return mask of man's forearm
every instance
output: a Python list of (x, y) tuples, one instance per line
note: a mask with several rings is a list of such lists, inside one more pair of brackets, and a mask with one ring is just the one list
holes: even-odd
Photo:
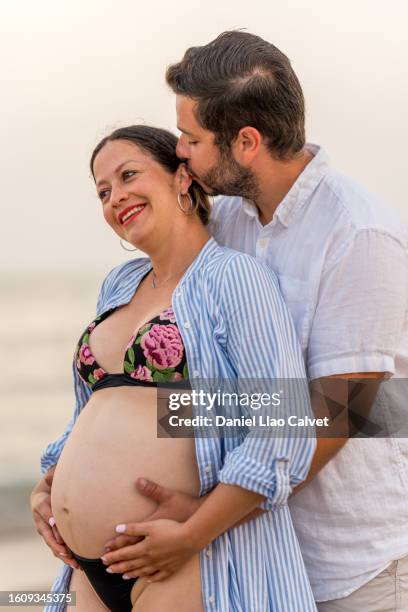
[[(311, 400), (314, 413), (316, 417), (323, 417), (327, 416), (330, 420), (330, 427), (328, 432), (332, 437), (318, 437), (316, 449), (307, 478), (293, 489), (292, 495), (301, 491), (342, 448), (354, 433), (353, 429), (350, 423), (350, 414), (356, 413), (367, 418), (369, 414), (384, 373), (372, 372), (365, 373), (350, 373), (332, 376), (312, 381), (311, 386)], [(356, 387), (361, 381), (365, 381), (362, 389), (356, 394)]]

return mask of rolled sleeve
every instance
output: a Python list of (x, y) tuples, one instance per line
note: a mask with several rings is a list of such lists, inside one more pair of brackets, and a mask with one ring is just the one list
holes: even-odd
[(385, 373), (385, 378), (390, 377), (395, 371), (394, 355), (379, 354), (371, 353), (372, 354), (346, 355), (329, 358), (320, 363), (316, 362), (309, 366), (309, 376), (311, 380), (328, 376), (339, 374), (349, 373), (380, 372)]
[(286, 504), (292, 490), (290, 481), (289, 464), (288, 460), (275, 459), (270, 467), (262, 463), (244, 455), (239, 452), (232, 452), (227, 455), (223, 468), (219, 471), (219, 481), (224, 484), (235, 485), (262, 495), (267, 499), (259, 506), (266, 510), (272, 510)]

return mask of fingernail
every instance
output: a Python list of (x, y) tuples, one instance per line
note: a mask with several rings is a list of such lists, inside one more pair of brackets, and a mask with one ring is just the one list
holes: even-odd
[(111, 548), (107, 547), (105, 547), (104, 550), (106, 552), (111, 552)]
[(124, 524), (120, 524), (116, 526), (116, 532), (121, 533), (125, 532), (126, 530), (126, 525)]
[(55, 517), (50, 517), (48, 523), (49, 521), (49, 525), (52, 527), (55, 526), (56, 522), (54, 518)]
[(125, 574), (123, 574), (122, 577), (124, 580), (127, 580), (131, 578), (129, 575)]
[(139, 484), (141, 487), (145, 487), (146, 486), (148, 482), (147, 480), (143, 478), (139, 478)]
[(110, 573), (114, 573), (112, 569), (109, 567), (106, 569), (106, 572)]
[(104, 564), (108, 564), (108, 562), (106, 558), (102, 556), (101, 559)]
[(59, 552), (60, 556), (64, 557), (68, 557), (68, 555), (64, 553), (61, 552), (60, 554)]

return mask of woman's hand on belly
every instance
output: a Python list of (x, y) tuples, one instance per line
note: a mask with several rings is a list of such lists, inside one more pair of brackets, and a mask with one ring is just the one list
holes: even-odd
[(142, 542), (105, 554), (101, 560), (107, 565), (109, 573), (122, 573), (124, 578), (144, 577), (149, 581), (154, 582), (166, 579), (174, 573), (198, 552), (199, 550), (184, 523), (165, 519), (161, 519), (151, 522), (131, 523), (117, 526), (117, 531), (132, 537), (143, 537)]
[(52, 466), (31, 492), (30, 503), (32, 512), (37, 531), (42, 537), (53, 553), (58, 558), (74, 569), (80, 569), (78, 563), (72, 556), (71, 552), (64, 542), (56, 526), (54, 517), (52, 516), (51, 499), (51, 490), (54, 472), (56, 466)]

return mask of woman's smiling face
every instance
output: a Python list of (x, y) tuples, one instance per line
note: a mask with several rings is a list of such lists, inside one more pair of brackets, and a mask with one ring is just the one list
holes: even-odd
[(172, 175), (148, 154), (136, 145), (126, 140), (113, 140), (106, 143), (96, 156), (93, 166), (93, 170), (97, 192), (102, 203), (104, 216), (107, 222), (120, 237), (148, 253), (152, 241), (157, 242), (166, 236), (178, 216), (177, 194), (180, 189), (180, 177), (177, 181), (177, 173)]

